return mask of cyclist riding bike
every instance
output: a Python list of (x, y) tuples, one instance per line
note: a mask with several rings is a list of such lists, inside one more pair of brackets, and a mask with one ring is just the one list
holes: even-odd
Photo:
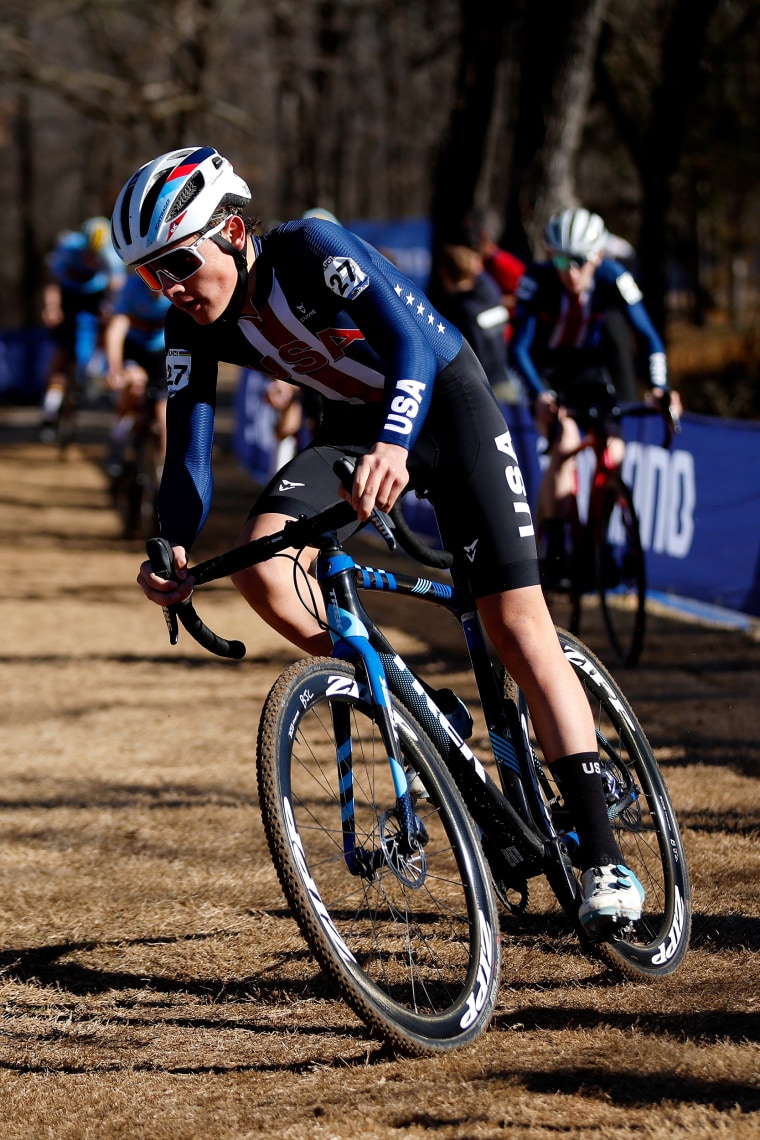
[(110, 302), (124, 281), (124, 268), (112, 245), (109, 218), (92, 216), (77, 231), (64, 231), (47, 260), (48, 281), (43, 290), (42, 322), (50, 330), (54, 346), (43, 404), (40, 429), (43, 439), (54, 439), (54, 430), (66, 393), (72, 384), (81, 389), (85, 388), (87, 372), (101, 337), (103, 316)]
[[(240, 544), (279, 531), (288, 520), (349, 498), (363, 524), (374, 507), (389, 510), (408, 484), (430, 495), (445, 546), (454, 553), (453, 575), (471, 583), (485, 625), (501, 659), (526, 696), (543, 749), (579, 826), (583, 897), (578, 916), (588, 930), (602, 936), (615, 924), (640, 917), (644, 889), (622, 863), (607, 813), (594, 725), (581, 686), (561, 649), (540, 586), (533, 526), (524, 484), (503, 416), (472, 349), (411, 281), (375, 249), (341, 226), (318, 218), (288, 222), (259, 237), (244, 216), (251, 192), (226, 159), (209, 147), (172, 151), (144, 165), (124, 184), (112, 218), (114, 243), (122, 259), (172, 302), (165, 329), (169, 386), (166, 460), (159, 497), (161, 532), (173, 548), (174, 580), (163, 580), (143, 561), (137, 579), (147, 597), (158, 605), (177, 604), (192, 593), (187, 554), (204, 524), (210, 505), (212, 444), (218, 364), (222, 361), (267, 372), (323, 394), (323, 417), (312, 442), (283, 467), (258, 498), (239, 537)], [(291, 559), (276, 558), (234, 575), (235, 585), (249, 604), (274, 628), (309, 655), (332, 655), (325, 613), (304, 608)], [(332, 466), (344, 453), (357, 458), (352, 491), (342, 492)], [(290, 551), (306, 576), (315, 550)]]
[[(644, 306), (642, 294), (632, 274), (618, 262), (604, 257), (607, 230), (601, 217), (582, 208), (568, 208), (550, 218), (544, 237), (550, 260), (529, 264), (518, 287), (518, 300), (513, 322), (512, 361), (532, 400), (538, 432), (547, 439), (549, 461), (540, 486), (537, 508), (538, 522), (545, 541), (544, 580), (547, 586), (564, 585), (567, 580), (565, 526), (577, 488), (576, 460), (594, 414), (608, 414), (619, 402), (603, 330), (609, 313), (621, 312), (648, 357), (648, 381), (655, 401), (678, 404), (677, 395), (668, 390), (666, 349)], [(609, 459), (616, 468), (623, 463), (624, 447), (618, 426), (609, 423)]]
[(104, 333), (108, 387), (116, 396), (118, 403), (109, 436), (109, 449), (106, 461), (106, 472), (114, 479), (120, 475), (123, 448), (136, 422), (144, 411), (148, 410), (158, 433), (161, 462), (165, 448), (167, 391), (164, 322), (171, 303), (161, 294), (150, 289), (138, 275), (131, 273), (116, 299)]

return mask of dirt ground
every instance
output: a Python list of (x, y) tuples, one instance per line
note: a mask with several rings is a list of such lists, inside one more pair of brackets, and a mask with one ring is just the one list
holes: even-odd
[[(641, 666), (619, 675), (658, 753), (683, 828), (696, 901), (692, 949), (679, 973), (658, 983), (622, 983), (580, 954), (561, 917), (541, 903), (522, 919), (503, 917), (504, 977), (493, 1026), (471, 1049), (431, 1060), (398, 1059), (385, 1051), (332, 993), (311, 960), (288, 914), (265, 850), (255, 792), (255, 733), (262, 698), (293, 653), (243, 606), (228, 583), (207, 590), (202, 611), (215, 629), (248, 642), (248, 657), (236, 665), (210, 658), (186, 638), (170, 649), (160, 612), (143, 600), (134, 583), (141, 547), (121, 540), (98, 463), (103, 449), (87, 439), (64, 460), (34, 440), (27, 415), (0, 410), (0, 630), (2, 940), (0, 944), (0, 1129), (5, 1140), (190, 1140), (270, 1136), (303, 1140), (401, 1138), (667, 1137), (760, 1136), (760, 898), (760, 641), (750, 633), (705, 627), (654, 614)], [(410, 611), (396, 602), (385, 615), (398, 649), (469, 696), (466, 666), (426, 606)], [(198, 557), (231, 544), (252, 488), (221, 448), (215, 512)]]

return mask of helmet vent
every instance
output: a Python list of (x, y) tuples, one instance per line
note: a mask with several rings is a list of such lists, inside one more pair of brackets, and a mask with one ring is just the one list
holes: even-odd
[(122, 234), (126, 245), (131, 244), (132, 239), (130, 221), (130, 211), (135, 184), (139, 176), (139, 171), (133, 175), (124, 192), (122, 199), (120, 214), (120, 221)]
[(154, 208), (166, 181), (166, 174), (165, 176), (156, 179), (147, 191), (141, 207), (140, 216), (140, 236), (143, 237), (147, 234), (152, 220)]
[(188, 205), (192, 201), (200, 194), (205, 184), (204, 177), (200, 171), (196, 171), (186, 182), (175, 199), (167, 216), (167, 220), (172, 220), (178, 216)]

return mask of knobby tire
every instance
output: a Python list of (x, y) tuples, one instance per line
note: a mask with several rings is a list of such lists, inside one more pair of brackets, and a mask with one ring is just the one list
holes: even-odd
[[(313, 658), (288, 668), (275, 683), (265, 703), (259, 729), (257, 761), (259, 793), (264, 829), (283, 890), (307, 944), (349, 1005), (381, 1039), (402, 1054), (424, 1056), (470, 1044), (488, 1025), (496, 999), (500, 966), (498, 924), (489, 876), (473, 826), (450, 775), (422, 729), (394, 697), (391, 703), (408, 774), (416, 776), (415, 810), (427, 835), (422, 858), (405, 863), (386, 856), (395, 827), (395, 796), (387, 757), (366, 689), (353, 665), (331, 658)], [(335, 725), (350, 726), (352, 759), (351, 780), (344, 769), (340, 784), (353, 788), (353, 814), (362, 870), (352, 874), (344, 850)]]
[(605, 490), (601, 511), (599, 534), (595, 549), (596, 572), (602, 615), (611, 646), (621, 664), (632, 665), (638, 661), (643, 647), (646, 615), (646, 568), (638, 521), (630, 488), (618, 478), (613, 477)]

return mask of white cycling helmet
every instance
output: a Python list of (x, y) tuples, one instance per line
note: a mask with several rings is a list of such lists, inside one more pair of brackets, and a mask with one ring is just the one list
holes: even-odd
[(211, 218), (220, 207), (245, 208), (251, 201), (251, 192), (246, 182), (234, 172), (231, 163), (214, 149), (207, 147), (190, 147), (165, 153), (138, 169), (123, 187), (117, 199), (111, 220), (113, 243), (123, 262), (128, 265), (135, 265), (155, 257), (166, 245), (207, 229)]
[(603, 248), (607, 237), (607, 230), (601, 217), (583, 208), (568, 208), (554, 215), (548, 222), (545, 232), (545, 244), (551, 253), (574, 258), (588, 259)]

